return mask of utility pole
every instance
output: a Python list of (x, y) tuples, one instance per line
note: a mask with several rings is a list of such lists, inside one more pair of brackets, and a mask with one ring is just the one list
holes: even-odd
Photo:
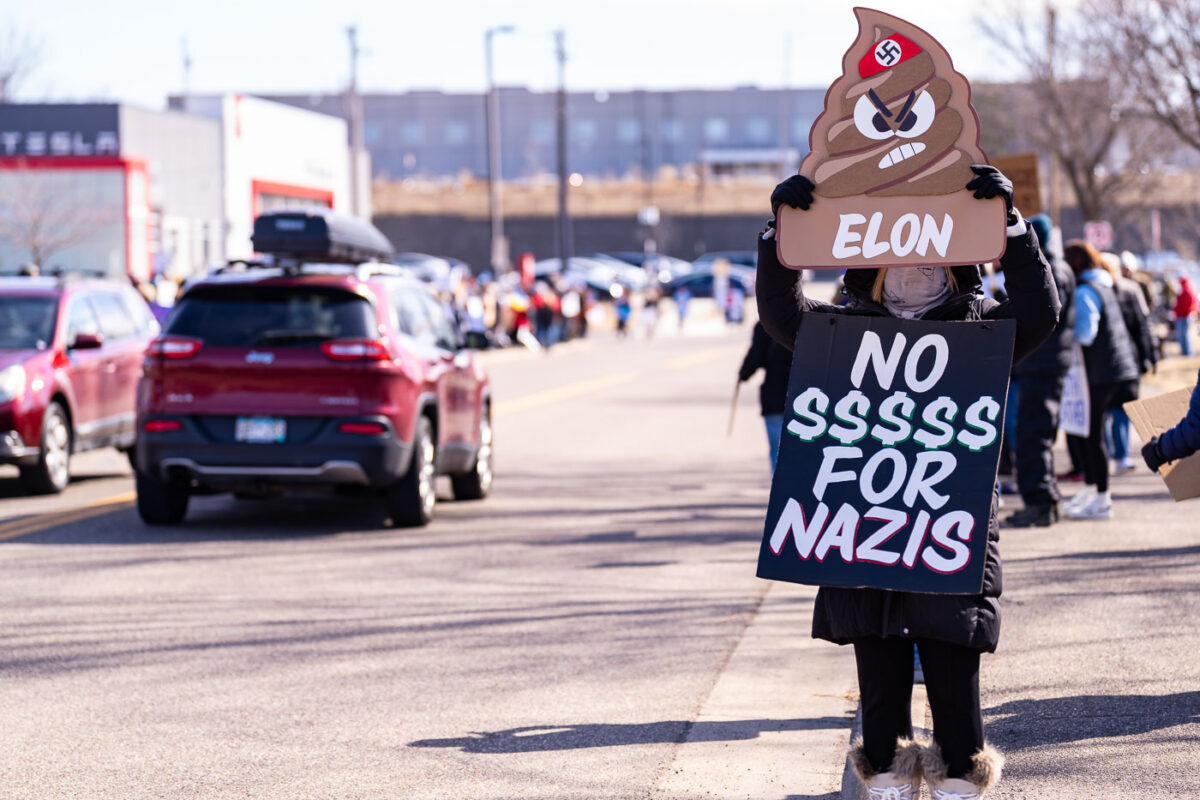
[(346, 31), (349, 42), (350, 66), (350, 79), (345, 101), (345, 109), (348, 120), (350, 143), (350, 175), (351, 213), (356, 216), (361, 216), (362, 210), (361, 196), (362, 186), (361, 164), (364, 147), (363, 122), (363, 109), (357, 81), (358, 60), (361, 52), (358, 45), (356, 26), (347, 26)]
[(645, 228), (645, 236), (643, 240), (643, 252), (647, 254), (656, 253), (658, 248), (656, 232), (659, 219), (659, 211), (655, 205), (654, 190), (655, 171), (652, 159), (650, 132), (650, 118), (648, 110), (648, 92), (640, 89), (636, 95), (639, 101), (639, 107), (641, 142), (641, 168), (643, 188), (642, 202), (638, 214), (639, 223)]
[(182, 75), (183, 79), (182, 92), (183, 107), (186, 112), (188, 108), (191, 84), (192, 59), (190, 55), (189, 43), (187, 37), (181, 38), (182, 64)]
[(566, 53), (564, 40), (566, 34), (561, 29), (555, 32), (556, 56), (558, 64), (559, 87), (557, 94), (556, 125), (558, 181), (558, 238), (560, 265), (562, 271), (566, 270), (571, 251), (570, 230), (568, 214), (568, 185), (569, 179), (567, 163), (567, 100), (565, 82)]
[(780, 97), (779, 138), (779, 149), (780, 173), (785, 177), (793, 172), (794, 168), (790, 157), (791, 143), (791, 108), (792, 104), (791, 71), (792, 36), (790, 32), (785, 34), (783, 46), (783, 82)]
[(509, 261), (508, 244), (504, 235), (501, 193), (503, 177), (501, 163), (499, 98), (493, 75), (493, 37), (497, 34), (514, 32), (514, 26), (506, 25), (490, 28), (485, 31), (485, 61), (487, 88), (486, 111), (488, 185), (489, 193), (489, 210), (491, 225), (491, 267), (494, 275), (498, 277), (506, 271)]
[[(1052, 226), (1056, 227), (1060, 226), (1060, 202), (1058, 190), (1059, 177), (1058, 173), (1059, 144), (1056, 140), (1049, 157), (1048, 184), (1049, 212)], [(1051, 89), (1056, 81), (1054, 59), (1057, 46), (1057, 11), (1053, 6), (1048, 4), (1046, 9), (1047, 15), (1047, 80), (1051, 82)]]

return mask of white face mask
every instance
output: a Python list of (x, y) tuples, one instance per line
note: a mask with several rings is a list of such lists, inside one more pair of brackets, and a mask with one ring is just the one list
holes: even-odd
[(882, 303), (892, 316), (908, 319), (919, 317), (948, 298), (951, 292), (945, 268), (940, 266), (934, 267), (908, 267), (887, 269), (884, 278), (882, 294)]

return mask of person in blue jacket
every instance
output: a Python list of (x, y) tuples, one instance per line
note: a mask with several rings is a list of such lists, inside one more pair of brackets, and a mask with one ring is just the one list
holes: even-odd
[(1144, 445), (1141, 452), (1145, 462), (1150, 469), (1156, 472), (1163, 465), (1186, 457), (1200, 450), (1200, 383), (1193, 389), (1187, 414), (1179, 423), (1159, 436), (1154, 437)]

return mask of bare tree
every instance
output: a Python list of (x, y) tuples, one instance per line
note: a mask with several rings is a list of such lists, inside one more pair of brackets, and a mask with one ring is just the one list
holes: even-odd
[(1192, 148), (1200, 151), (1200, 0), (1086, 0), (1084, 11), (1089, 20), (1089, 48), (1091, 53), (1104, 53), (1106, 69), (1123, 92), (1123, 102), (1156, 119)]
[(0, 33), (0, 103), (11, 102), (21, 83), (36, 70), (41, 60), (42, 47), (40, 41), (27, 31), (23, 31), (14, 26), (3, 25), (4, 33)]
[[(1048, 3), (1039, 19), (1011, 2), (1006, 13), (997, 12), (976, 22), (985, 35), (1023, 70), (1028, 92), (1014, 92), (1015, 97), (1026, 94), (1028, 106), (1010, 110), (1027, 118), (1031, 144), (1051, 155), (1070, 184), (1085, 220), (1119, 217), (1122, 212), (1116, 200), (1136, 175), (1114, 165), (1112, 156), (1115, 142), (1128, 130), (1129, 120), (1123, 119), (1118, 102), (1107, 81), (1085, 68), (1085, 35), (1081, 27), (1066, 20)], [(1137, 161), (1138, 141), (1127, 141), (1126, 161)]]
[(120, 219), (110, 204), (72, 182), (68, 174), (19, 167), (0, 175), (0, 238), (27, 252), (32, 263), (43, 267), (54, 254), (85, 242)]

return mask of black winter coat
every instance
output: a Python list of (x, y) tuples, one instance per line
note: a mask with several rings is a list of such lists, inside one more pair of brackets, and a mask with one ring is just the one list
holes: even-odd
[(1138, 374), (1142, 375), (1155, 368), (1157, 361), (1157, 347), (1151, 327), (1140, 285), (1132, 279), (1117, 278), (1115, 288), (1117, 299), (1127, 331), (1134, 346), (1138, 363)]
[(754, 325), (751, 344), (739, 370), (739, 381), (746, 381), (759, 369), (764, 369), (764, 380), (760, 387), (760, 398), (761, 412), (763, 416), (780, 414), (784, 413), (792, 358), (791, 350), (783, 347), (770, 336), (763, 327), (761, 321)]
[(1058, 323), (1045, 341), (1012, 369), (1014, 375), (1045, 374), (1065, 376), (1070, 369), (1075, 342), (1074, 331), (1074, 295), (1076, 284), (1074, 276), (1069, 267), (1062, 261), (1057, 259), (1050, 263), (1061, 307)]
[[(842, 644), (864, 637), (891, 636), (940, 640), (991, 653), (997, 647), (1000, 628), (1001, 563), (999, 550), (998, 497), (994, 492), (989, 524), (983, 588), (979, 595), (938, 595), (860, 588), (820, 587), (815, 603), (812, 636)], [(1009, 238), (1001, 263), (1005, 271), (1008, 299), (1001, 303), (982, 295), (979, 267), (953, 267), (959, 291), (921, 318), (946, 321), (1016, 319), (1015, 361), (1036, 349), (1055, 327), (1061, 306), (1053, 275), (1038, 246), (1035, 236), (1028, 229), (1024, 234)], [(886, 316), (886, 309), (868, 297), (877, 269), (847, 270), (845, 281), (849, 304), (837, 307), (805, 297), (797, 272), (779, 263), (774, 239), (760, 239), (756, 290), (760, 319), (769, 334), (789, 349), (794, 345), (801, 315), (810, 312)]]

